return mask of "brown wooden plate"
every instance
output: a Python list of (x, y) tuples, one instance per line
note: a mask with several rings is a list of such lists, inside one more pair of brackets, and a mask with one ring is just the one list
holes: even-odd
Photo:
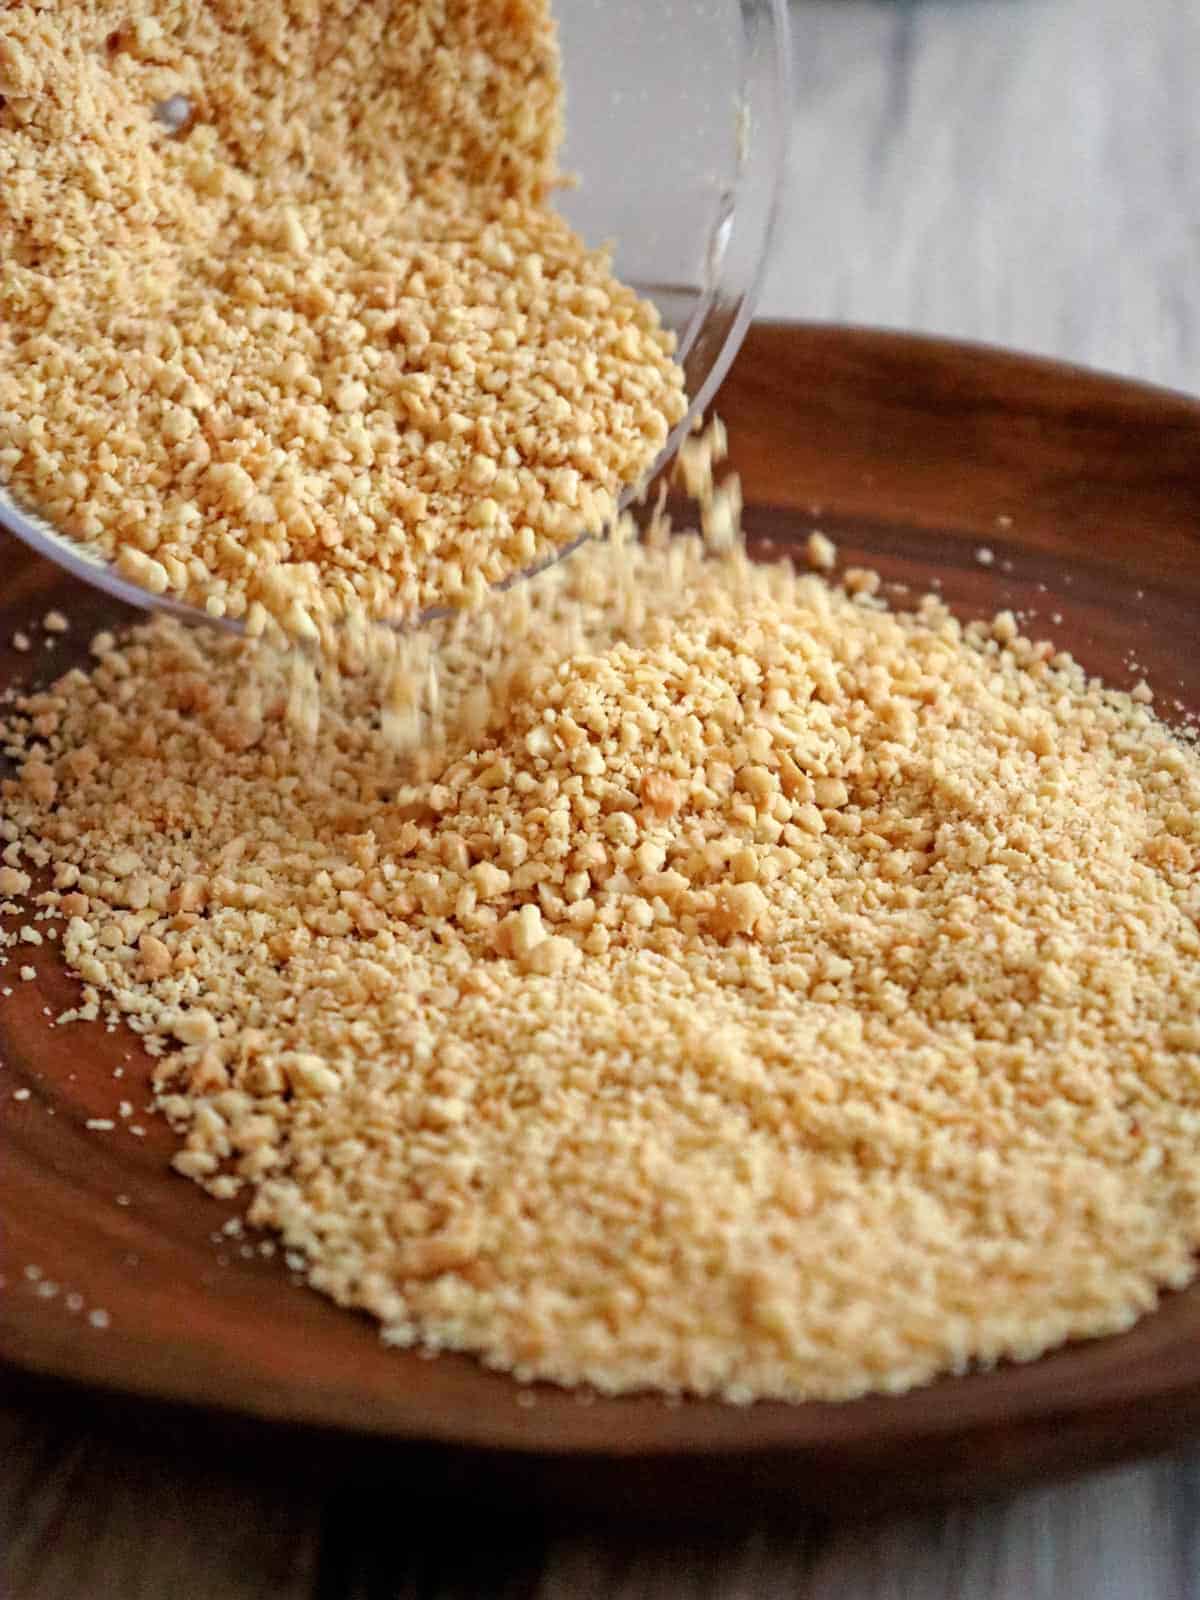
[[(193, 1408), (178, 1425), (247, 1417), (421, 1444), (459, 1476), (470, 1463), (526, 1493), (597, 1505), (684, 1506), (707, 1515), (750, 1501), (840, 1505), (995, 1489), (1024, 1478), (1162, 1447), (1200, 1426), (1200, 1287), (1172, 1296), (1128, 1335), (1069, 1348), (1035, 1363), (941, 1382), (903, 1398), (745, 1409), (644, 1398), (590, 1403), (545, 1386), (518, 1402), (518, 1386), (463, 1357), (421, 1358), (384, 1349), (371, 1323), (294, 1284), (283, 1257), (222, 1229), (237, 1214), (167, 1170), (174, 1139), (146, 1106), (148, 1062), (131, 1033), (51, 1023), (78, 990), (48, 943), (7, 965), (0, 1002), (1, 1385), (32, 1374)], [(979, 615), (1007, 606), (1038, 614), (1026, 631), (1052, 636), (1116, 684), (1149, 678), (1169, 719), (1200, 713), (1200, 405), (1186, 398), (1020, 356), (897, 335), (843, 329), (763, 325), (754, 329), (721, 398), (756, 540), (786, 550), (817, 526), (895, 581), (921, 590), (934, 581), (961, 613)], [(47, 678), (83, 656), (91, 630), (120, 616), (119, 608), (7, 542), (0, 543), (0, 689)], [(37, 624), (52, 605), (72, 618), (71, 634), (58, 639)], [(35, 648), (21, 654), (8, 641), (23, 626)], [(15, 970), (26, 958), (38, 976), (23, 983)]]

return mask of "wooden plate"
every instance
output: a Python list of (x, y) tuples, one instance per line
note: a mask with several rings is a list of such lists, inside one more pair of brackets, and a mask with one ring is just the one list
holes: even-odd
[[(22, 983), (9, 962), (0, 1007), (0, 1214), (4, 1218), (0, 1336), (5, 1382), (32, 1373), (194, 1409), (172, 1413), (184, 1431), (246, 1417), (422, 1445), (421, 1472), (445, 1471), (461, 1486), (477, 1471), (527, 1497), (716, 1514), (749, 1503), (843, 1504), (995, 1489), (1023, 1478), (1164, 1446), (1200, 1425), (1200, 1288), (1170, 1297), (1127, 1336), (1070, 1348), (1036, 1363), (940, 1383), (910, 1396), (840, 1405), (668, 1406), (653, 1397), (591, 1403), (546, 1387), (519, 1403), (517, 1386), (463, 1358), (428, 1360), (384, 1350), (372, 1324), (293, 1284), (283, 1259), (221, 1229), (236, 1213), (167, 1171), (173, 1138), (146, 1106), (147, 1061), (130, 1033), (50, 1025), (77, 992), (49, 944), (28, 951), (37, 979)], [(756, 538), (786, 548), (817, 526), (898, 581), (924, 587), (935, 578), (954, 605), (973, 615), (1011, 605), (1040, 614), (1033, 631), (1053, 635), (1115, 683), (1148, 676), (1168, 717), (1200, 711), (1200, 404), (1181, 397), (1023, 357), (863, 330), (756, 327), (722, 396)], [(83, 654), (89, 632), (118, 610), (6, 542), (1, 545), (0, 687), (52, 675)], [(56, 640), (35, 625), (52, 604), (73, 618), (71, 635)], [(7, 644), (17, 626), (30, 626), (35, 649), (22, 655)], [(113, 1119), (112, 1131), (88, 1131), (94, 1118)]]

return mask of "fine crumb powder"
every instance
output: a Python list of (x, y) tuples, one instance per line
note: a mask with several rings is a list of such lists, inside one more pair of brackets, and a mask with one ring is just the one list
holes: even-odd
[(607, 525), (622, 489), (639, 481), (685, 410), (681, 374), (655, 309), (614, 279), (606, 253), (588, 250), (550, 206), (562, 129), (562, 95), (556, 39), (546, 0), (374, 0), (337, 8), (307, 0), (152, 0), (134, 9), (100, 0), (65, 6), (18, 0), (0, 18), (0, 488), (136, 583), (223, 616), (306, 639), (345, 616), (396, 617), (434, 606), (473, 607), (489, 587)]
[[(515, 651), (503, 628), (445, 629), (436, 640), (453, 728), (481, 682), (502, 671), (510, 685), (422, 778), (387, 740), (364, 679), (337, 678), (312, 741), (285, 718), (286, 681), (272, 653), (158, 621), (99, 647), (93, 665), (20, 704), (4, 734), (21, 765), (2, 790), (12, 868), (47, 851), (66, 960), (155, 1056), (158, 1102), (182, 1137), (176, 1167), (223, 1195), (249, 1190), (248, 1221), (281, 1233), (288, 1261), (339, 1303), (372, 1311), (393, 1345), (467, 1350), (521, 1378), (747, 1399), (853, 1397), (1123, 1329), (1193, 1275), (1200, 1236), (1200, 755), (1140, 705), (1001, 620), (964, 627), (935, 599), (892, 613), (861, 568), (847, 591), (680, 539), (591, 548), (528, 589), (524, 644)], [(262, 676), (260, 720), (244, 718), (245, 681)]]

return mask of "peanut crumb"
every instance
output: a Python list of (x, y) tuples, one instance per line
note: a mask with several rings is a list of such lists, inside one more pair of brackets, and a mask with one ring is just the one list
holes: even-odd
[(831, 572), (836, 567), (838, 555), (836, 544), (819, 530), (815, 530), (809, 535), (805, 549), (806, 558), (810, 567), (821, 572)]

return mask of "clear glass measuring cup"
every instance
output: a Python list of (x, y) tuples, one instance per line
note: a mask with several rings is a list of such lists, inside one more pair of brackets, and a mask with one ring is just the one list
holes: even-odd
[[(567, 133), (562, 165), (579, 183), (557, 195), (555, 203), (590, 244), (612, 243), (618, 275), (658, 305), (666, 325), (677, 333), (690, 404), (653, 471), (669, 460), (727, 372), (745, 335), (764, 273), (784, 170), (791, 108), (788, 0), (555, 0), (567, 92)], [(0, 525), (75, 575), (130, 603), (212, 623), (212, 619), (187, 604), (143, 590), (37, 517), (35, 508), (15, 506), (0, 489)]]

